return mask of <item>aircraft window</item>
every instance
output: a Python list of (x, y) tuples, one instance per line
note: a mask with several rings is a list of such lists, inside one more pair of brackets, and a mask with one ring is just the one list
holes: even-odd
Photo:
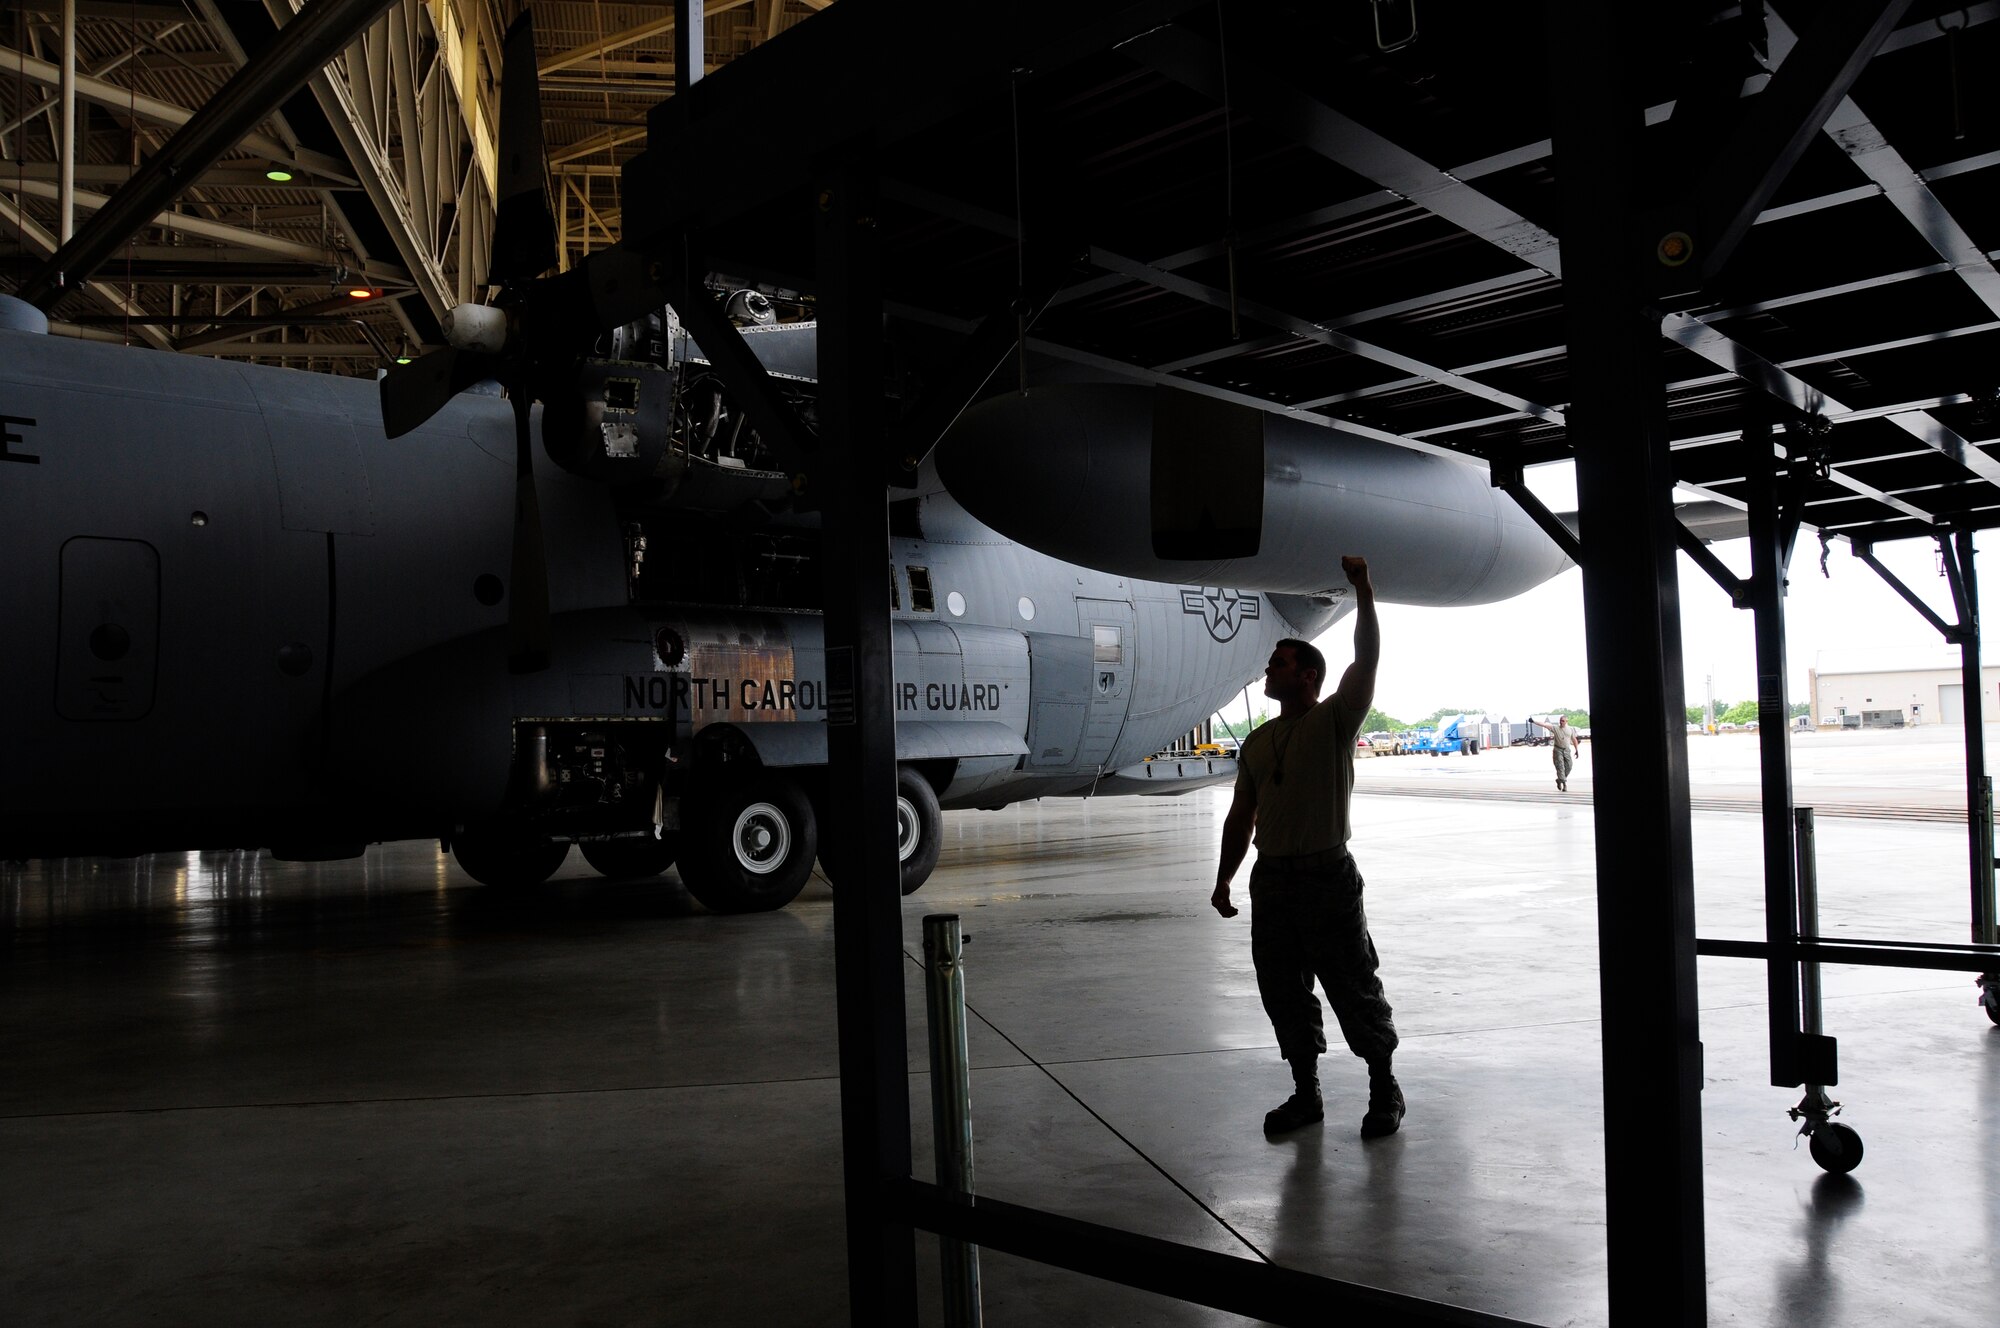
[(1017, 607), (1020, 617), (1025, 621), (1033, 621), (1035, 614), (1035, 606), (1032, 600), (1023, 595), (1018, 601)]
[(948, 609), (953, 616), (963, 616), (965, 609), (965, 602), (961, 594), (956, 591), (948, 592), (946, 603)]
[(889, 568), (890, 578), (891, 606), (892, 611), (900, 611), (901, 607), (900, 588), (896, 566), (892, 563)]
[(1098, 624), (1093, 626), (1093, 661), (1100, 663), (1122, 663), (1122, 635), (1118, 626)]
[(911, 610), (917, 612), (935, 612), (935, 601), (928, 569), (912, 565), (908, 569), (911, 594)]

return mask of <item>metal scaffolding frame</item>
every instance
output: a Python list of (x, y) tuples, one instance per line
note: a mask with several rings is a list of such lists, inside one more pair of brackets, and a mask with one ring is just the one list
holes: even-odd
[[(1669, 438), (1667, 353), (1677, 343), (1800, 411), (1844, 409), (1719, 328), (1734, 311), (1662, 314), (1654, 236), (1641, 139), (1658, 114), (1626, 72), (1646, 17), (1582, 0), (1548, 0), (1549, 75), (1562, 217), (1560, 250), (1526, 217), (1465, 184), (1478, 170), (1440, 170), (1394, 142), (1268, 88), (1267, 118), (1362, 178), (1418, 190), (1424, 208), (1562, 278), (1569, 400), (1557, 407), (1441, 366), (1174, 271), (1220, 252), (1143, 263), (1088, 245), (1084, 261), (1106, 275), (1039, 301), (1069, 307), (1132, 282), (1211, 308), (1243, 311), (1280, 337), (1234, 344), (1226, 356), (1304, 340), (1462, 393), (1510, 418), (1564, 426), (1578, 463), (1582, 539), (1550, 534), (1582, 556), (1593, 697), (1622, 740), (1598, 756), (1596, 798), (1610, 1307), (1614, 1323), (1706, 1322), (1697, 954), (1759, 957), (1770, 965), (1772, 1082), (1833, 1081), (1833, 1043), (1801, 1029), (1800, 963), (1857, 962), (1955, 968), (1991, 963), (1992, 905), (1977, 902), (1982, 861), (1990, 899), (1993, 845), (1974, 831), (1975, 944), (1956, 947), (1801, 939), (1784, 715), (1782, 575), (1815, 479), (1876, 500), (1889, 514), (1933, 523), (1932, 513), (1832, 468), (1778, 456), (1768, 423), (1728, 434), (1749, 492), (1754, 570), (1746, 580), (1703, 562), (1757, 618), (1767, 890), (1765, 942), (1702, 942), (1695, 930), (1676, 551), (1693, 542), (1672, 515), (1676, 451), (1721, 440)], [(836, 783), (824, 833), (859, 861), (861, 879), (894, 879), (886, 833), (893, 794), (887, 620), (867, 569), (887, 536), (883, 484), (907, 449), (882, 446), (881, 335), (883, 308), (979, 334), (969, 357), (990, 366), (1016, 344), (1145, 377), (1142, 366), (1008, 329), (998, 313), (978, 324), (887, 300), (875, 214), (885, 196), (954, 213), (960, 222), (1020, 236), (1018, 221), (939, 196), (924, 179), (880, 179), (880, 152), (945, 120), (969, 99), (952, 81), (982, 43), (1001, 46), (1023, 68), (1047, 68), (1110, 46), (1189, 86), (1205, 87), (1221, 55), (1171, 23), (1193, 4), (1103, 5), (1088, 24), (1058, 24), (1052, 4), (1023, 3), (1011, 24), (987, 15), (930, 35), (930, 64), (888, 100), (856, 69), (817, 67), (823, 121), (786, 124), (787, 108), (703, 87), (654, 109), (648, 150), (625, 171), (626, 246), (683, 260), (711, 230), (748, 216), (810, 210), (816, 276), (785, 275), (817, 293), (822, 358), (817, 473), (826, 477), (828, 675)], [(1344, 1311), (1383, 1324), (1497, 1324), (1507, 1319), (1174, 1244), (984, 1197), (968, 1206), (911, 1175), (898, 911), (894, 892), (842, 891), (835, 902), (851, 1314), (856, 1323), (915, 1323), (914, 1231), (922, 1230), (1275, 1323), (1322, 1323)], [(1764, 89), (1770, 94), (1711, 165), (1690, 218), (1707, 271), (1720, 266), (1770, 208), (1774, 190), (1877, 51), (1895, 39), (1903, 3), (1838, 0)], [(858, 7), (817, 46), (774, 44), (759, 71), (781, 84), (810, 58), (894, 40), (879, 8)], [(1937, 455), (1966, 454), (1925, 400), (1879, 412)], [(1952, 567), (1970, 678), (1977, 682), (1970, 533), (1958, 531)], [(1184, 389), (1254, 402), (1253, 394), (1173, 376), (1204, 358), (1164, 360), (1151, 373)], [(1497, 483), (1521, 494), (1518, 445), (1489, 457)], [(949, 420), (963, 401), (929, 400), (907, 414)], [(754, 399), (758, 368), (723, 368)], [(752, 164), (741, 150), (751, 142), (785, 149)]]

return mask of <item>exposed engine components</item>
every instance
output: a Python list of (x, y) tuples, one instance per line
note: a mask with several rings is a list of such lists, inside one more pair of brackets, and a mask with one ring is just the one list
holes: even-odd
[(725, 304), (725, 312), (728, 317), (740, 324), (767, 325), (777, 322), (776, 309), (771, 299), (761, 291), (743, 288), (732, 293)]
[(666, 368), (640, 360), (590, 358), (580, 362), (574, 374), (574, 392), (545, 406), (542, 425), (544, 444), (551, 459), (574, 473), (615, 483), (673, 478), (667, 459), (670, 444), (674, 374)]
[(521, 724), (516, 734), (514, 778), (510, 795), (510, 817), (516, 824), (532, 824), (540, 834), (555, 840), (589, 839), (644, 831), (653, 827), (671, 727), (658, 724)]

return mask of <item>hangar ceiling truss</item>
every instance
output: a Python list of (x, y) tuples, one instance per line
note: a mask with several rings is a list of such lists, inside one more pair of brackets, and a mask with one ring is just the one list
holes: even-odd
[[(52, 313), (60, 332), (364, 375), (438, 341), (437, 319), (457, 302), (485, 299), (493, 214), (500, 35), (519, 5), (512, 0), (399, 0), (350, 40), (322, 70), (137, 230), (87, 281), (74, 283)], [(86, 222), (306, 5), (307, 1), (77, 0), (72, 217)], [(620, 165), (644, 145), (644, 110), (675, 90), (672, 4), (568, 0), (534, 5), (564, 263), (618, 239)], [(60, 100), (64, 0), (23, 0), (0, 17), (0, 290), (14, 290), (55, 251), (62, 234)], [(707, 67), (717, 68), (824, 8), (830, 0), (715, 0), (707, 6)]]

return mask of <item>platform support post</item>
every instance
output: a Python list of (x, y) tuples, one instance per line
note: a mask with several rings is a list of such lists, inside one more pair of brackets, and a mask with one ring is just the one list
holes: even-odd
[(899, 864), (897, 855), (892, 650), (887, 589), (882, 572), (889, 550), (887, 495), (881, 456), (883, 429), (882, 302), (873, 159), (864, 144), (818, 172), (813, 195), (818, 271), (820, 430), (815, 470), (806, 476), (825, 511), (824, 595), (829, 767), (841, 776), (829, 781), (820, 830), (852, 875), (834, 899), (837, 1010), (851, 1322), (858, 1325), (914, 1325), (917, 1321), (914, 1232), (889, 1196), (911, 1179)]
[(1700, 1115), (1701, 1059), (1696, 995), (1692, 873), (1676, 555), (1659, 315), (1648, 312), (1653, 248), (1638, 223), (1645, 184), (1642, 112), (1628, 60), (1640, 37), (1626, 8), (1573, 0), (1551, 0), (1547, 9), (1556, 173), (1561, 186), (1561, 256), (1571, 388), (1567, 430), (1577, 458), (1592, 725), (1609, 739), (1596, 745), (1594, 775), (1602, 1020), (1609, 1306), (1612, 1323), (1703, 1324), (1706, 1288)]
[(1993, 812), (1984, 751), (1984, 705), (1978, 591), (1972, 531), (1962, 530), (1937, 537), (1957, 611), (1957, 641), (1961, 655), (1971, 908), (1971, 938), (1974, 943), (1996, 943)]
[[(974, 1203), (974, 1148), (970, 1103), (969, 1041), (967, 1036), (963, 962), (963, 941), (958, 914), (931, 914), (923, 919), (936, 1183), (955, 1202)], [(979, 1328), (983, 1322), (978, 1247), (949, 1237), (939, 1237), (945, 1321), (949, 1328)]]
[(1770, 1081), (1774, 1086), (1791, 1087), (1802, 1082), (1798, 1054), (1801, 1014), (1800, 973), (1794, 954), (1800, 932), (1791, 782), (1783, 609), (1786, 567), (1786, 544), (1778, 501), (1777, 462), (1769, 423), (1759, 423), (1743, 430), (1743, 453), (1750, 496), (1749, 519), (1751, 567), (1749, 594), (1753, 613), (1759, 731), (1766, 938), (1773, 951), (1767, 970)]

